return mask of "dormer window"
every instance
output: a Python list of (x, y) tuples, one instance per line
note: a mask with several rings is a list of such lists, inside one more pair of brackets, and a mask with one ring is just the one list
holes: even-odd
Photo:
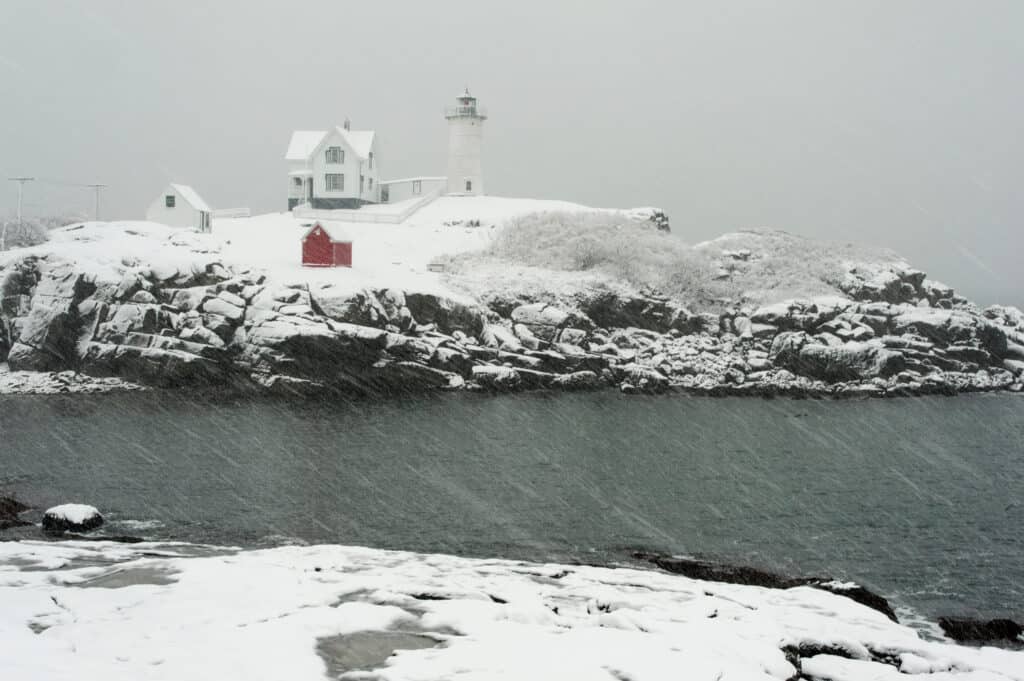
[(344, 164), (344, 150), (340, 147), (334, 146), (336, 147), (330, 147), (326, 149), (326, 163)]
[(175, 208), (175, 195), (165, 195), (165, 206), (168, 208)]

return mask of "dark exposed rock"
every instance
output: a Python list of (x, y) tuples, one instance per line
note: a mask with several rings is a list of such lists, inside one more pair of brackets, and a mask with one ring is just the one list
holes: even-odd
[(632, 555), (636, 558), (650, 562), (664, 570), (694, 579), (764, 587), (768, 588), (785, 589), (801, 586), (806, 586), (825, 590), (848, 598), (884, 614), (893, 621), (898, 621), (895, 613), (886, 599), (860, 586), (842, 584), (833, 580), (811, 577), (791, 577), (747, 566), (740, 566), (701, 560), (656, 554), (637, 551)]
[(961, 618), (940, 617), (939, 624), (945, 634), (956, 641), (977, 643), (990, 642), (1022, 642), (1021, 637), (1024, 633), (1024, 626), (1010, 619), (999, 619), (985, 620)]
[(581, 301), (580, 308), (598, 326), (608, 328), (620, 328), (633, 327), (663, 332), (675, 329), (686, 332), (692, 331), (700, 325), (686, 309), (675, 305), (666, 299), (644, 296), (625, 297), (611, 292), (601, 292)]
[(11, 497), (0, 496), (0, 530), (10, 529), (9, 528), (30, 524), (19, 519), (19, 514), (30, 509), (30, 507)]
[(414, 293), (407, 293), (405, 297), (408, 309), (416, 321), (421, 324), (435, 323), (440, 331), (450, 334), (454, 331), (461, 331), (471, 336), (477, 336), (483, 328), (485, 312), (474, 305), (443, 297), (432, 294)]

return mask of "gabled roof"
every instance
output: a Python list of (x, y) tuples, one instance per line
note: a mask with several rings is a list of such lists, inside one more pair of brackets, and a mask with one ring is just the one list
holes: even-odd
[[(328, 135), (328, 131), (294, 131), (286, 153), (285, 159), (289, 161), (306, 161), (322, 146)], [(372, 149), (375, 131), (369, 130), (347, 130), (340, 126), (334, 129), (357, 157), (362, 160), (367, 160)]]
[(339, 127), (338, 132), (346, 141), (359, 158), (363, 160), (367, 159), (371, 151), (375, 134), (374, 130), (349, 130)]
[(200, 211), (210, 212), (212, 210), (205, 201), (200, 197), (196, 191), (189, 186), (185, 185), (172, 183), (170, 186), (193, 208)]
[(325, 232), (332, 242), (352, 243), (352, 239), (338, 226), (330, 226), (320, 222), (316, 222), (307, 229), (302, 238), (303, 242), (318, 228)]
[(326, 131), (293, 131), (291, 139), (286, 154), (285, 159), (291, 161), (304, 161), (310, 156), (326, 135)]

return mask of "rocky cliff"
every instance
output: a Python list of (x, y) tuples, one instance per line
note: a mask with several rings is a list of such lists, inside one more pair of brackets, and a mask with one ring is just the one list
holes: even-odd
[(306, 394), (328, 392), (378, 395), (415, 391), (464, 388), (503, 391), (534, 389), (580, 390), (607, 387), (643, 393), (683, 390), (705, 394), (889, 395), (1020, 389), (1024, 367), (1024, 314), (1014, 308), (992, 307), (983, 311), (918, 271), (898, 263), (851, 266), (840, 286), (843, 295), (787, 300), (767, 305), (732, 305), (719, 312), (696, 314), (651, 291), (625, 292), (605, 287), (582, 288), (570, 295), (516, 294), (469, 296), (388, 288), (344, 288), (327, 283), (312, 284), (225, 265), (215, 251), (191, 248), (188, 265), (131, 259), (98, 272), (54, 251), (7, 258), (0, 266), (0, 359), (16, 371), (66, 372), (165, 387), (207, 387)]

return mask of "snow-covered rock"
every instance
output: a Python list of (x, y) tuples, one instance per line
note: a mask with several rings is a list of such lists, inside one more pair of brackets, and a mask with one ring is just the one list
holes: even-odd
[[(191, 545), (0, 542), (0, 669), (6, 678), (38, 681), (172, 679), (320, 680), (331, 667), (318, 654), (318, 641), (356, 641), (375, 632), (415, 632), (440, 644), (385, 653), (362, 669), (350, 669), (343, 678), (414, 679), (657, 680), (676, 677), (696, 681), (781, 681), (798, 677), (844, 681), (898, 680), (912, 674), (921, 681), (1024, 681), (1024, 651), (972, 648), (922, 638), (917, 632), (843, 596), (808, 587), (776, 589), (703, 581), (657, 571), (463, 558), (338, 546), (291, 547), (239, 552)], [(93, 583), (106, 586), (101, 593), (88, 587)]]
[(42, 526), (44, 531), (51, 534), (62, 534), (67, 531), (76, 532), (87, 532), (102, 526), (104, 519), (96, 507), (83, 504), (70, 503), (48, 508), (43, 515)]

